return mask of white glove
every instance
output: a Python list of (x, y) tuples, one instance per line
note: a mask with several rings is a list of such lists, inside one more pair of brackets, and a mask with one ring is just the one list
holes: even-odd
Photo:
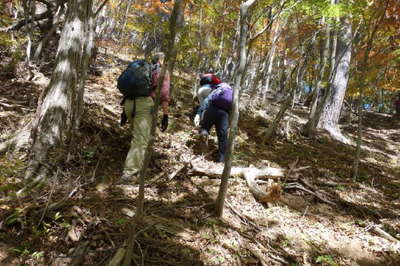
[(196, 114), (196, 115), (194, 119), (194, 123), (196, 127), (198, 127), (200, 123), (200, 115)]

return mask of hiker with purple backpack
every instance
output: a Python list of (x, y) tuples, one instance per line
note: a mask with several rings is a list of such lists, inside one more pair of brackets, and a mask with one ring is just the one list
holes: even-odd
[(198, 126), (200, 125), (200, 134), (203, 138), (207, 139), (211, 128), (215, 125), (217, 134), (218, 142), (218, 162), (224, 162), (225, 158), (225, 154), (227, 145), (227, 138), (229, 122), (229, 117), (232, 104), (233, 92), (231, 87), (226, 83), (223, 82), (218, 84), (214, 90), (205, 98), (198, 109), (195, 119), (195, 125)]

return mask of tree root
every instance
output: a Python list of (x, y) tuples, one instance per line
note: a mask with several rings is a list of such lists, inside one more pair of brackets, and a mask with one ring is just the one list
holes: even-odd
[(22, 149), (28, 145), (30, 136), (31, 128), (31, 123), (30, 121), (27, 125), (20, 130), (16, 132), (16, 134), (8, 140), (4, 141), (5, 142), (0, 143), (0, 154), (3, 154), (10, 150), (15, 150), (17, 151)]

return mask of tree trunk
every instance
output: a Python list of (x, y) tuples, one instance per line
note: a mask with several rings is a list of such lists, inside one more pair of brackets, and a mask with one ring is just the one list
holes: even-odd
[(270, 83), (272, 78), (273, 64), (275, 57), (276, 53), (276, 49), (277, 43), (286, 24), (287, 20), (286, 19), (283, 23), (278, 21), (277, 30), (273, 31), (273, 35), (271, 37), (271, 46), (270, 50), (268, 54), (265, 71), (264, 76), (265, 76), (265, 80), (264, 87), (262, 90), (262, 99), (264, 103), (266, 99), (266, 97), (270, 87)]
[(328, 23), (326, 23), (325, 28), (326, 26), (325, 44), (320, 53), (320, 61), (317, 67), (317, 73), (315, 85), (312, 94), (311, 108), (308, 122), (303, 129), (303, 134), (307, 136), (314, 136), (316, 131), (318, 121), (316, 112), (317, 112), (317, 105), (322, 103), (318, 101), (321, 90), (321, 85), (323, 81), (324, 77), (325, 70), (327, 66), (327, 59), (329, 54), (330, 40), (331, 31), (330, 33), (330, 27)]
[(267, 142), (272, 142), (274, 135), (275, 137), (276, 130), (279, 124), (283, 117), (284, 117), (285, 113), (290, 106), (293, 98), (293, 91), (285, 100), (282, 104), (280, 109), (274, 120), (267, 129), (265, 137), (267, 140)]
[(33, 58), (34, 62), (38, 60), (43, 49), (47, 44), (56, 31), (59, 24), (60, 18), (62, 17), (64, 9), (64, 6), (62, 5), (60, 6), (59, 6), (57, 11), (54, 17), (53, 24), (51, 28), (43, 38), (40, 42), (35, 51)]
[[(26, 64), (28, 67), (30, 66), (31, 59), (32, 43), (32, 25), (33, 24), (29, 23), (27, 25), (27, 41), (28, 39), (26, 50)], [(26, 21), (30, 21), (34, 14), (34, 10), (32, 2), (32, 0), (26, 0), (28, 1), (24, 1), (23, 4), (25, 19)], [(31, 74), (31, 73), (29, 73), (29, 77)], [(30, 68), (29, 68), (29, 72), (30, 72)]]
[(263, 75), (262, 75), (266, 66), (266, 61), (268, 60), (263, 60), (264, 56), (261, 55), (258, 64), (256, 68), (255, 66), (255, 75), (252, 80), (250, 88), (250, 99), (255, 99), (258, 92), (259, 85)]
[(275, 58), (276, 47), (276, 43), (277, 42), (273, 41), (267, 62), (266, 64), (267, 66), (265, 74), (265, 84), (263, 88), (262, 95), (262, 101), (264, 102), (266, 101), (266, 97), (269, 90), (271, 79), (273, 63)]
[(322, 82), (324, 78), (325, 71), (327, 64), (327, 60), (329, 53), (330, 41), (330, 37), (331, 33), (330, 30), (330, 26), (328, 23), (324, 26), (326, 27), (325, 44), (322, 52), (321, 53), (320, 60), (317, 73), (317, 77), (315, 85), (315, 91), (313, 95), (310, 117), (313, 117), (315, 114), (318, 102), (318, 95), (320, 94), (320, 90)]
[(224, 42), (225, 28), (225, 24), (223, 24), (222, 29), (220, 41), (218, 50), (217, 55), (215, 62), (215, 71), (216, 71), (222, 66), (221, 61), (224, 48)]
[(239, 63), (236, 71), (235, 72), (235, 78), (233, 98), (232, 115), (229, 134), (228, 145), (225, 160), (225, 164), (221, 179), (221, 182), (217, 200), (216, 203), (216, 212), (219, 217), (221, 217), (223, 213), (224, 201), (226, 196), (228, 185), (228, 180), (230, 176), (231, 167), (234, 148), (234, 140), (236, 133), (237, 126), (239, 114), (239, 110), (238, 106), (239, 102), (239, 95), (241, 87), (242, 77), (245, 71), (247, 53), (246, 48), (246, 44), (247, 40), (248, 30), (249, 8), (254, 4), (256, 0), (249, 0), (241, 4), (240, 11), (240, 36), (238, 48), (239, 59)]
[[(359, 165), (361, 152), (362, 138), (362, 130), (363, 108), (363, 95), (364, 91), (363, 89), (365, 85), (364, 83), (364, 79), (360, 78), (359, 81), (359, 92), (360, 94), (358, 106), (358, 133), (357, 142), (356, 155), (354, 160), (353, 171), (353, 180), (356, 181), (359, 173)], [(388, 2), (387, 0), (385, 6), (381, 15), (374, 26), (370, 35), (368, 39), (367, 46), (365, 50), (363, 60), (360, 66), (361, 72), (359, 76), (364, 77), (367, 70), (368, 65), (368, 61), (373, 45), (374, 38), (380, 24), (386, 12), (388, 6)]]
[(127, 5), (126, 3), (125, 13), (123, 18), (122, 25), (118, 34), (118, 37), (121, 41), (123, 32), (124, 31), (126, 26), (128, 17), (129, 11), (131, 7), (133, 0), (128, 0)]
[(341, 108), (342, 108), (344, 97), (346, 92), (349, 75), (350, 62), (351, 58), (351, 48), (352, 36), (351, 23), (348, 18), (343, 18), (341, 21), (343, 32), (339, 33), (340, 35), (337, 41), (337, 51), (335, 56), (334, 54), (336, 64), (334, 75), (331, 85), (331, 89), (327, 91), (328, 95), (327, 101), (324, 107), (318, 126), (328, 131), (333, 138), (348, 144), (349, 140), (342, 135), (338, 126)]
[(305, 58), (304, 61), (300, 67), (299, 66), (300, 62), (293, 68), (290, 74), (290, 83), (289, 87), (290, 89), (289, 94), (286, 98), (284, 102), (283, 102), (279, 111), (274, 120), (267, 129), (265, 137), (270, 142), (273, 138), (276, 132), (276, 130), (280, 122), (291, 105), (295, 92), (296, 89), (298, 85), (298, 81), (297, 76), (299, 75), (296, 75), (296, 79), (294, 83), (293, 80), (293, 75), (296, 69), (302, 69), (302, 66), (306, 64), (307, 58), (309, 58), (305, 55), (302, 57)]
[(36, 174), (35, 183), (42, 181), (46, 177), (47, 169), (46, 164), (52, 164), (47, 162), (49, 154), (57, 148), (68, 139), (74, 129), (75, 121), (78, 117), (76, 114), (79, 109), (80, 97), (84, 97), (78, 87), (83, 84), (87, 69), (87, 64), (84, 62), (86, 57), (90, 57), (90, 51), (84, 50), (85, 44), (90, 33), (86, 32), (92, 13), (92, 0), (70, 0), (68, 3), (68, 11), (65, 23), (59, 43), (56, 60), (56, 65), (48, 87), (43, 91), (42, 98), (42, 102), (38, 107), (31, 135), (32, 139), (31, 160), (25, 176), (28, 179), (32, 179)]

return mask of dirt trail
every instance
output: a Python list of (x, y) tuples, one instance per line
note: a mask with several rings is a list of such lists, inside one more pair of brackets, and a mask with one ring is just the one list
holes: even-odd
[[(267, 206), (256, 201), (242, 179), (231, 178), (227, 198), (227, 206), (222, 221), (213, 217), (213, 203), (218, 192), (219, 180), (203, 176), (192, 176), (185, 168), (169, 181), (167, 176), (182, 165), (188, 158), (201, 156), (195, 130), (190, 119), (191, 95), (186, 83), (173, 84), (180, 92), (171, 109), (170, 128), (164, 133), (158, 132), (157, 142), (146, 187), (145, 219), (138, 234), (135, 259), (138, 264), (142, 259), (145, 265), (259, 265), (260, 261), (266, 265), (400, 265), (400, 246), (374, 233), (370, 225), (382, 225), (385, 231), (396, 237), (400, 235), (400, 180), (398, 162), (392, 162), (400, 152), (393, 150), (400, 145), (399, 122), (370, 113), (365, 133), (367, 146), (371, 143), (372, 149), (362, 153), (361, 176), (358, 184), (351, 181), (351, 168), (355, 148), (332, 141), (325, 137), (315, 140), (306, 140), (295, 132), (306, 116), (306, 110), (297, 109), (293, 112), (290, 138), (279, 135), (275, 144), (267, 145), (258, 133), (268, 122), (264, 112), (242, 112), (233, 165), (277, 166), (286, 168), (298, 158), (300, 166), (312, 166), (301, 175), (313, 188), (336, 203), (331, 207), (305, 191), (285, 188), (282, 202)], [(119, 126), (120, 98), (115, 87), (115, 81), (126, 63), (117, 56), (101, 54), (98, 63), (104, 70), (102, 77), (90, 76), (85, 97), (85, 112), (79, 137), (69, 162), (62, 166), (65, 180), (71, 180), (62, 190), (53, 194), (50, 203), (64, 201), (63, 205), (47, 211), (42, 224), (36, 228), (40, 238), (35, 237), (29, 225), (34, 226), (38, 217), (28, 200), (20, 202), (3, 201), (2, 213), (9, 216), (13, 208), (27, 208), (25, 222), (5, 224), (3, 238), (7, 246), (20, 247), (21, 240), (28, 239), (34, 245), (25, 247), (28, 252), (18, 254), (14, 262), (35, 262), (32, 255), (34, 251), (45, 251), (45, 255), (35, 260), (45, 264), (66, 265), (78, 244), (89, 240), (89, 248), (85, 257), (85, 265), (104, 265), (124, 242), (130, 218), (135, 212), (135, 201), (138, 190), (137, 186), (114, 186), (109, 183), (120, 177), (130, 139), (128, 128)], [(36, 208), (42, 211), (50, 192), (38, 202)], [(211, 150), (216, 146), (215, 133), (209, 144)], [(355, 133), (355, 127), (346, 127), (346, 133)], [(16, 238), (11, 237), (14, 230), (22, 230)], [(212, 161), (212, 154), (204, 159)], [(0, 168), (5, 178), (13, 175), (4, 175), (4, 169)], [(0, 157), (4, 162), (9, 159)]]

